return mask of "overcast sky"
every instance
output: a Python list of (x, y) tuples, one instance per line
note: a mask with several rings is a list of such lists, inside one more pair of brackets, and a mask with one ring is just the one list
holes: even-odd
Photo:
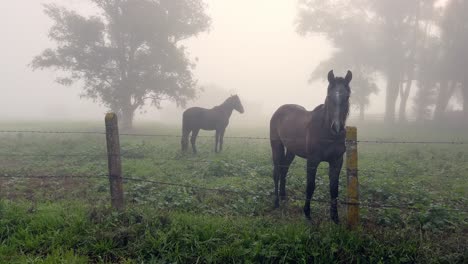
[[(295, 30), (295, 22), (297, 14), (296, 0), (208, 0), (208, 13), (212, 19), (212, 27), (210, 31), (190, 40), (186, 43), (193, 58), (197, 57), (199, 61), (195, 74), (201, 84), (216, 84), (229, 90), (234, 90), (243, 98), (262, 103), (265, 114), (269, 115), (279, 106), (286, 103), (297, 103), (311, 109), (324, 101), (326, 84), (322, 82), (307, 84), (308, 76), (320, 62), (330, 56), (332, 49), (327, 41), (318, 36), (300, 37)], [(46, 37), (52, 21), (43, 13), (42, 4), (54, 2), (65, 5), (85, 13), (92, 12), (86, 4), (86, 0), (63, 0), (47, 1), (15, 0), (4, 2), (2, 16), (0, 16), (2, 61), (0, 65), (2, 76), (0, 103), (1, 119), (40, 119), (44, 118), (61, 119), (101, 119), (106, 110), (93, 102), (79, 97), (79, 87), (62, 87), (54, 82), (56, 75), (49, 71), (33, 71), (27, 66), (33, 57), (53, 44)], [(138, 114), (136, 119), (158, 119), (157, 110), (150, 109), (146, 114)], [(369, 111), (382, 112), (383, 108), (382, 101), (374, 99)], [(336, 75), (344, 75), (336, 71)]]

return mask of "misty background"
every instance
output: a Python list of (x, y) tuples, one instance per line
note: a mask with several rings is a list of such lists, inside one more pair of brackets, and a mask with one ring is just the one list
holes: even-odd
[[(242, 116), (234, 114), (236, 120), (267, 120), (280, 105), (288, 103), (300, 104), (311, 110), (325, 100), (327, 83), (321, 77), (324, 70), (335, 69), (336, 76), (343, 76), (348, 65), (353, 65), (356, 60), (352, 56), (344, 63), (333, 59), (333, 55), (341, 52), (333, 31), (340, 32), (340, 23), (329, 25), (335, 29), (324, 32), (324, 26), (316, 30), (300, 26), (302, 11), (317, 12), (308, 8), (319, 1), (259, 0), (240, 0), (232, 1), (206, 0), (206, 13), (211, 19), (211, 25), (208, 30), (181, 42), (186, 46), (190, 58), (197, 62), (192, 75), (204, 89), (198, 93), (198, 99), (189, 102), (187, 106), (211, 107), (220, 104), (228, 96), (235, 93), (241, 97), (247, 112)], [(81, 0), (31, 1), (25, 0), (4, 2), (4, 13), (0, 18), (3, 40), (0, 47), (4, 52), (1, 65), (2, 79), (0, 102), (1, 120), (101, 120), (108, 109), (97, 102), (79, 96), (82, 90), (83, 82), (64, 87), (54, 81), (61, 74), (47, 69), (33, 71), (30, 65), (34, 57), (46, 49), (55, 47), (55, 43), (47, 37), (53, 22), (44, 12), (43, 4), (54, 3), (87, 16), (96, 14), (96, 8), (90, 2)], [(366, 63), (363, 67), (365, 81), (370, 81), (375, 87), (375, 91), (367, 95), (369, 103), (366, 107), (366, 115), (383, 116), (386, 110), (385, 101), (389, 77), (377, 66), (371, 70)], [(160, 110), (149, 104), (135, 112), (135, 120), (150, 120), (179, 123), (182, 109), (176, 107), (174, 102), (163, 101)], [(414, 99), (418, 97), (418, 88), (408, 89), (408, 99), (407, 117), (415, 116)], [(438, 13), (430, 23), (435, 25), (440, 19), (448, 1), (429, 1)], [(446, 106), (451, 110), (461, 110), (462, 101), (450, 96)], [(354, 89), (362, 71), (354, 71), (355, 80), (350, 84)], [(346, 15), (334, 17), (346, 24)], [(360, 111), (353, 109), (350, 114), (357, 117)], [(441, 89), (433, 80), (433, 89)], [(432, 112), (435, 106), (424, 106)], [(435, 35), (439, 34), (436, 25), (433, 29)], [(396, 98), (397, 112), (400, 98)], [(334, 22), (324, 17), (325, 23)], [(420, 23), (422, 28), (425, 20), (421, 19)], [(403, 7), (406, 2), (399, 1)], [(341, 1), (327, 1), (332, 3)]]

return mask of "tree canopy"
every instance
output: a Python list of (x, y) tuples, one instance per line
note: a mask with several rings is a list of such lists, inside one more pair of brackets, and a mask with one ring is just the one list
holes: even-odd
[(97, 7), (98, 13), (91, 16), (84, 16), (76, 12), (54, 4), (44, 5), (45, 13), (52, 19), (53, 25), (49, 32), (49, 37), (57, 46), (47, 49), (34, 58), (31, 65), (33, 69), (57, 69), (61, 75), (57, 80), (60, 84), (69, 85), (79, 82), (83, 89), (81, 96), (101, 103), (120, 116), (125, 127), (131, 127), (135, 111), (142, 108), (149, 101), (153, 106), (160, 107), (161, 100), (172, 100), (178, 105), (182, 105), (195, 96), (197, 83), (192, 72), (196, 63), (190, 59), (187, 50), (180, 42), (207, 30), (210, 25), (210, 19), (205, 13), (205, 5), (202, 0), (89, 0)]
[(330, 40), (337, 50), (329, 60), (322, 63), (315, 71), (323, 71), (325, 66), (329, 68), (342, 67), (358, 69), (363, 79), (362, 86), (355, 83), (354, 88), (362, 98), (356, 101), (366, 102), (365, 98), (376, 91), (376, 86), (372, 77), (377, 72), (387, 79), (387, 86), (385, 90), (386, 101), (385, 114), (387, 122), (394, 122), (397, 98), (400, 97), (399, 121), (406, 121), (406, 105), (413, 83), (419, 74), (420, 68), (419, 60), (423, 58), (422, 53), (429, 40), (428, 26), (434, 24), (435, 1), (415, 0), (339, 0), (333, 1), (301, 0), (299, 5), (298, 32), (302, 34), (321, 34)]

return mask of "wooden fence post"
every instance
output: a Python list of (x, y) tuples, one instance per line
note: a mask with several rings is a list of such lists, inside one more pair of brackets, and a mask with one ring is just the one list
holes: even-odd
[(347, 224), (350, 229), (353, 229), (357, 227), (359, 223), (359, 193), (358, 170), (358, 164), (357, 141), (357, 127), (346, 127), (346, 141), (347, 145), (346, 150), (346, 158), (347, 180)]
[(110, 186), (111, 200), (111, 204), (113, 208), (119, 211), (123, 211), (124, 207), (124, 200), (122, 180), (122, 171), (121, 166), (120, 147), (118, 125), (117, 115), (114, 113), (109, 113), (105, 115), (106, 135), (107, 148), (108, 160), (108, 165)]

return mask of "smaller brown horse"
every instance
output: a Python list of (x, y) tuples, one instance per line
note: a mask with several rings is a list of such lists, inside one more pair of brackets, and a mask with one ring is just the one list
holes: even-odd
[(286, 177), (289, 167), (296, 155), (303, 158), (307, 159), (307, 178), (306, 197), (304, 211), (306, 218), (311, 219), (310, 212), (310, 204), (315, 188), (315, 180), (317, 168), (320, 162), (325, 161), (329, 163), (329, 173), (331, 202), (330, 209), (331, 219), (338, 224), (337, 202), (339, 177), (342, 166), (345, 149), (345, 124), (349, 111), (350, 83), (353, 75), (349, 70), (345, 78), (336, 77), (331, 70), (328, 75), (329, 86), (325, 103), (317, 107), (312, 111), (307, 111), (304, 107), (297, 105), (283, 105), (273, 115), (270, 122), (270, 137), (274, 168), (273, 175), (275, 187), (275, 207), (279, 207), (279, 197), (286, 199)]
[(224, 101), (221, 105), (213, 107), (212, 109), (207, 109), (199, 107), (192, 107), (183, 112), (182, 136), (181, 143), (183, 152), (186, 152), (188, 148), (188, 139), (191, 132), (191, 142), (193, 153), (197, 154), (196, 139), (200, 129), (207, 130), (216, 130), (215, 141), (215, 152), (217, 153), (222, 151), (223, 145), (223, 141), (225, 130), (229, 123), (229, 119), (234, 109), (240, 113), (244, 113), (244, 109), (242, 103), (237, 95), (233, 95)]

